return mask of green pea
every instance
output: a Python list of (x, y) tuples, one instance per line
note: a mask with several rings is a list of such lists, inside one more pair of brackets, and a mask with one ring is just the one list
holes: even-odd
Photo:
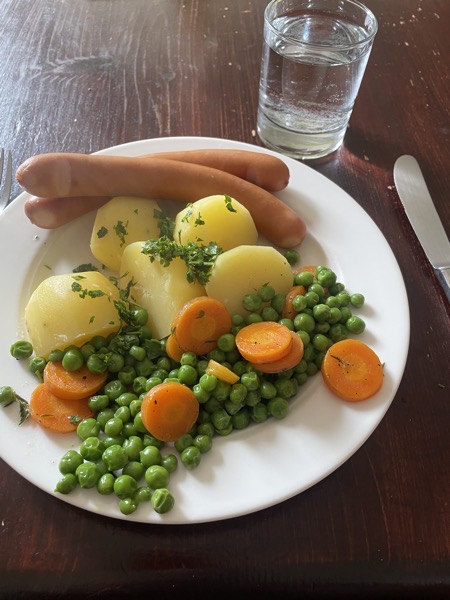
[(312, 291), (308, 291), (305, 295), (304, 297), (306, 302), (306, 307), (311, 308), (320, 302), (320, 297), (316, 292)]
[(218, 380), (216, 376), (206, 373), (201, 376), (199, 380), (199, 384), (204, 391), (208, 392), (212, 392), (215, 388), (217, 386)]
[(129, 498), (134, 494), (137, 489), (137, 483), (135, 479), (129, 475), (120, 475), (115, 479), (113, 488), (114, 492), (120, 499)]
[(194, 367), (198, 364), (198, 359), (197, 355), (193, 352), (184, 352), (181, 357), (180, 362), (181, 365), (189, 365)]
[(193, 437), (190, 433), (186, 433), (178, 438), (175, 442), (174, 445), (176, 450), (181, 454), (184, 449), (192, 445), (193, 445)]
[(216, 398), (219, 402), (223, 402), (224, 401), (229, 397), (231, 389), (231, 384), (221, 380), (218, 380), (216, 385), (212, 393), (213, 393), (214, 398)]
[(235, 336), (230, 333), (229, 333), (221, 335), (217, 341), (218, 348), (224, 352), (229, 352), (235, 349), (236, 347)]
[(241, 405), (245, 400), (246, 396), (248, 392), (248, 388), (242, 383), (239, 382), (232, 385), (230, 392), (230, 396), (229, 397), (232, 403)]
[(224, 428), (219, 430), (218, 428), (216, 431), (217, 435), (219, 435), (223, 437), (231, 434), (233, 430), (233, 426), (232, 421), (230, 416), (230, 421), (227, 427)]
[(83, 457), (76, 450), (70, 449), (63, 455), (59, 462), (59, 469), (60, 473), (64, 475), (68, 473), (75, 473), (78, 466), (84, 462)]
[[(125, 359), (122, 354), (116, 352), (112, 352), (107, 359), (107, 368), (110, 373), (119, 374), (125, 366)], [(123, 383), (120, 378), (120, 383)]]
[(88, 461), (95, 462), (101, 459), (104, 449), (105, 449), (104, 444), (98, 437), (92, 437), (85, 438), (80, 447), (80, 454), (84, 459)]
[(357, 316), (351, 316), (346, 322), (346, 326), (349, 332), (353, 333), (354, 334), (360, 334), (364, 332), (366, 326), (364, 320)]
[(262, 403), (258, 403), (257, 405), (253, 406), (252, 410), (251, 415), (252, 420), (257, 423), (261, 423), (267, 420), (268, 416), (268, 410), (266, 405)]
[(279, 318), (279, 314), (274, 308), (270, 306), (267, 306), (262, 309), (261, 314), (262, 317), (264, 321), (274, 321), (276, 322)]
[(292, 305), (294, 309), (297, 313), (301, 312), (307, 308), (308, 304), (308, 298), (304, 295), (299, 294), (294, 297), (292, 301)]
[(307, 382), (308, 378), (308, 375), (305, 370), (305, 372), (299, 373), (298, 372), (295, 376), (297, 382), (299, 386), (303, 385)]
[(169, 474), (174, 472), (177, 469), (178, 465), (178, 459), (176, 455), (172, 454), (166, 454), (168, 455), (163, 455), (161, 458), (161, 466), (165, 468), (168, 472)]
[[(277, 392), (277, 396), (285, 399), (293, 396), (296, 394), (297, 390), (295, 382), (295, 379), (285, 378), (279, 378), (274, 384), (276, 388)], [(271, 399), (270, 398), (269, 403)]]
[(75, 371), (80, 370), (84, 363), (84, 359), (82, 353), (77, 349), (67, 350), (64, 355), (62, 359), (62, 365), (65, 370), (70, 371)]
[(346, 328), (344, 325), (337, 323), (339, 324), (334, 324), (330, 329), (328, 334), (330, 338), (334, 343), (345, 339), (348, 337)]
[(114, 417), (115, 410), (112, 408), (105, 408), (98, 413), (96, 418), (99, 429), (104, 430), (105, 425), (108, 420)]
[(249, 390), (249, 391), (246, 396), (245, 401), (245, 405), (251, 407), (257, 405), (261, 400), (261, 394), (259, 390)]
[(128, 460), (128, 456), (126, 452), (121, 445), (117, 444), (113, 444), (113, 445), (106, 447), (102, 455), (102, 459), (109, 471), (116, 471), (122, 469), (127, 464)]
[(320, 302), (325, 296), (325, 291), (323, 287), (318, 283), (314, 283), (309, 286), (308, 291), (306, 295), (310, 294), (314, 294), (318, 297)]
[(167, 488), (162, 488), (155, 490), (151, 498), (151, 503), (153, 508), (157, 513), (162, 514), (169, 512), (173, 507), (175, 503), (174, 497)]
[(271, 302), (275, 295), (275, 291), (274, 288), (267, 284), (264, 284), (258, 291), (257, 293), (263, 302)]
[(105, 447), (105, 449), (111, 447), (109, 446), (117, 445), (122, 446), (125, 440), (125, 436), (122, 434), (118, 434), (120, 435), (112, 436), (107, 436), (103, 438), (103, 442)]
[(245, 323), (248, 325), (253, 323), (262, 322), (263, 318), (260, 313), (252, 312), (245, 317)]
[(142, 346), (133, 345), (129, 350), (129, 355), (133, 357), (135, 360), (139, 361), (143, 361), (147, 356), (145, 348), (141, 347)]
[(122, 431), (124, 438), (128, 438), (134, 436), (138, 436), (140, 432), (135, 425), (134, 420), (124, 423), (124, 425)]
[(330, 269), (325, 268), (320, 270), (320, 271), (316, 273), (317, 280), (320, 285), (328, 288), (336, 283), (336, 274)]
[(78, 466), (75, 473), (79, 484), (81, 488), (86, 489), (92, 488), (96, 486), (99, 479), (100, 479), (101, 475), (100, 471), (96, 464), (92, 462), (85, 462)]
[(77, 477), (74, 473), (70, 472), (64, 474), (62, 478), (58, 481), (55, 487), (55, 492), (61, 493), (63, 494), (67, 494), (74, 490), (78, 486), (78, 481)]
[(294, 284), (297, 285), (301, 285), (307, 288), (313, 283), (314, 279), (314, 274), (308, 271), (302, 271), (300, 272), (295, 274), (294, 277)]
[(127, 406), (119, 406), (119, 408), (115, 411), (114, 418), (117, 418), (121, 420), (124, 424), (130, 421), (131, 417), (131, 412), (129, 407)]
[(29, 368), (30, 372), (36, 375), (41, 378), (42, 378), (42, 374), (44, 370), (47, 363), (46, 359), (42, 357), (34, 357), (30, 362), (29, 364)]
[(190, 387), (196, 383), (198, 378), (198, 374), (195, 368), (196, 367), (187, 364), (179, 366), (181, 367), (178, 370), (178, 377), (180, 382)]
[(215, 433), (215, 429), (212, 423), (210, 422), (203, 422), (198, 425), (197, 429), (197, 433), (200, 435), (207, 435), (212, 438), (213, 437)]
[(104, 395), (95, 395), (90, 397), (88, 401), (88, 406), (92, 409), (90, 410), (96, 411), (96, 412), (104, 409), (108, 407), (109, 403), (109, 399), (108, 396)]
[(112, 473), (106, 473), (101, 475), (97, 483), (97, 491), (102, 495), (111, 495), (114, 491), (114, 484), (115, 478)]
[(278, 321), (278, 322), (283, 325), (287, 327), (289, 330), (294, 331), (294, 327), (293, 320), (289, 318), (283, 318)]
[(182, 451), (180, 458), (182, 463), (188, 470), (192, 470), (198, 467), (200, 463), (201, 459), (201, 453), (199, 448), (193, 445), (194, 446), (189, 446)]
[(289, 405), (286, 399), (280, 397), (276, 397), (276, 398), (269, 400), (267, 406), (268, 412), (276, 419), (281, 419), (285, 418), (288, 413), (289, 409)]
[(350, 302), (353, 307), (359, 308), (363, 306), (365, 302), (365, 298), (363, 294), (359, 293), (355, 293), (350, 295)]
[(328, 323), (331, 325), (337, 323), (339, 323), (342, 319), (342, 313), (339, 307), (334, 306), (330, 308), (330, 315), (328, 319)]
[(133, 496), (133, 500), (138, 504), (142, 503), (143, 502), (148, 502), (151, 500), (152, 492), (148, 486), (141, 486), (140, 488), (139, 486)]
[(245, 429), (250, 423), (251, 419), (248, 410), (243, 409), (239, 411), (239, 412), (232, 416), (232, 423), (233, 429), (240, 430)]
[[(87, 363), (88, 358), (93, 354), (95, 353), (95, 349), (93, 345), (89, 343), (87, 343), (80, 347), (80, 352), (82, 356), (85, 363)], [(59, 359), (58, 357), (55, 361), (62, 360), (62, 354)], [(49, 355), (49, 359), (50, 361), (50, 357)]]
[(327, 349), (328, 347), (329, 340), (328, 339), (325, 335), (321, 334), (317, 334), (313, 337), (312, 341), (313, 347), (317, 350), (318, 350), (322, 351)]
[(86, 364), (89, 371), (94, 374), (100, 374), (106, 372), (108, 368), (104, 358), (97, 353), (95, 353), (90, 355), (87, 359)]
[(76, 431), (78, 436), (81, 440), (85, 440), (90, 437), (97, 437), (100, 432), (100, 426), (97, 420), (92, 417), (84, 419), (78, 424)]
[(106, 383), (104, 387), (104, 394), (106, 394), (110, 400), (110, 401), (114, 401), (119, 398), (122, 394), (126, 392), (127, 390), (123, 383), (119, 379), (115, 379)]
[(192, 388), (192, 390), (199, 404), (203, 404), (206, 403), (210, 396), (209, 392), (205, 391), (199, 383), (196, 383)]
[(0, 388), (0, 405), (4, 406), (5, 407), (9, 405), (15, 401), (16, 397), (16, 395), (12, 387), (8, 386), (3, 386), (1, 387)]
[(148, 391), (157, 385), (161, 384), (163, 381), (163, 379), (154, 375), (147, 379), (145, 383), (145, 387), (144, 391)]
[(212, 439), (209, 435), (199, 434), (194, 438), (193, 442), (195, 447), (197, 447), (202, 454), (208, 452), (212, 447)]
[(119, 507), (120, 512), (125, 515), (129, 515), (133, 513), (137, 510), (138, 506), (138, 504), (135, 499), (130, 497), (125, 497), (127, 498), (120, 498), (118, 505)]
[(226, 429), (231, 421), (230, 415), (222, 408), (218, 408), (218, 409), (214, 411), (211, 415), (211, 421), (216, 429), (219, 430)]
[(122, 471), (122, 475), (128, 475), (132, 477), (138, 482), (143, 476), (145, 471), (145, 468), (140, 461), (129, 461), (124, 467)]
[(104, 429), (105, 434), (109, 436), (115, 436), (121, 433), (121, 432), (123, 428), (123, 421), (119, 418), (115, 417), (111, 417), (105, 424)]
[(258, 389), (260, 384), (260, 379), (258, 375), (255, 371), (251, 371), (241, 374), (241, 384), (248, 390), (254, 391)]
[(132, 365), (124, 365), (122, 369), (116, 374), (120, 382), (126, 387), (131, 386), (136, 376), (137, 376), (136, 371)]
[(317, 373), (319, 369), (315, 361), (312, 361), (308, 363), (306, 372), (309, 377), (313, 376)]
[(330, 307), (323, 303), (319, 303), (313, 307), (313, 318), (317, 321), (315, 322), (321, 323), (325, 322), (329, 319), (331, 312), (331, 311)]
[(285, 300), (285, 296), (282, 294), (276, 294), (272, 299), (270, 304), (276, 311), (280, 316), (283, 310)]
[(145, 468), (155, 465), (161, 465), (161, 454), (160, 449), (155, 446), (148, 445), (141, 450), (139, 454), (139, 459)]
[(292, 266), (298, 263), (299, 259), (299, 254), (297, 250), (293, 249), (288, 249), (284, 252), (284, 256), (290, 265)]
[(154, 490), (162, 488), (166, 488), (168, 484), (170, 475), (166, 468), (160, 465), (150, 465), (145, 471), (144, 478), (146, 483), (150, 488)]
[(160, 450), (165, 446), (165, 442), (162, 441), (147, 433), (143, 435), (143, 441), (144, 447), (151, 446), (153, 446)]
[(337, 297), (339, 301), (341, 306), (347, 306), (350, 302), (350, 295), (345, 291), (341, 291), (335, 296)]
[(26, 359), (30, 357), (33, 353), (33, 349), (32, 345), (29, 341), (23, 340), (19, 340), (12, 344), (10, 348), (10, 354), (15, 358), (19, 360)]
[(294, 326), (297, 332), (301, 330), (309, 333), (313, 332), (316, 324), (313, 316), (303, 312), (296, 315), (294, 319)]
[(132, 435), (125, 439), (122, 446), (126, 453), (129, 460), (132, 461), (138, 461), (140, 458), (140, 453), (144, 447), (143, 441), (140, 437), (136, 435)]
[(135, 429), (138, 433), (144, 434), (147, 433), (147, 428), (146, 428), (142, 419), (141, 411), (139, 411), (135, 416), (133, 420), (133, 424)]
[(267, 400), (273, 398), (277, 395), (277, 390), (275, 386), (272, 382), (267, 381), (263, 381), (259, 389), (261, 397), (262, 398)]
[(262, 300), (258, 294), (253, 293), (247, 294), (243, 297), (242, 302), (243, 309), (253, 312), (257, 311), (261, 308), (262, 304)]
[[(295, 333), (301, 338), (304, 348), (305, 347), (310, 343), (311, 337), (309, 333), (303, 330), (299, 330)], [(312, 333), (312, 332), (313, 331), (309, 332)]]

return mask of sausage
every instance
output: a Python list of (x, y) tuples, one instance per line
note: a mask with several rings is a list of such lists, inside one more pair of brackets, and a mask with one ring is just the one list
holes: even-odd
[(206, 149), (204, 150), (194, 150), (158, 153), (144, 156), (151, 158), (163, 158), (169, 160), (174, 160), (211, 167), (235, 175), (271, 192), (281, 191), (287, 187), (290, 175), (288, 166), (280, 159), (268, 154), (243, 150), (219, 149)]
[[(292, 247), (301, 243), (306, 233), (306, 226), (297, 213), (268, 191), (234, 175), (209, 167), (173, 160), (153, 157), (150, 161), (146, 156), (137, 158), (96, 155), (66, 154), (41, 154), (26, 160), (18, 169), (16, 177), (20, 185), (35, 197), (26, 202), (25, 211), (29, 219), (35, 224), (44, 228), (53, 228), (63, 224), (84, 213), (97, 208), (110, 197), (124, 195), (169, 200), (177, 200), (187, 203), (215, 194), (226, 194), (243, 204), (250, 212), (259, 231), (272, 243), (284, 248)], [(85, 197), (97, 197), (91, 203)]]

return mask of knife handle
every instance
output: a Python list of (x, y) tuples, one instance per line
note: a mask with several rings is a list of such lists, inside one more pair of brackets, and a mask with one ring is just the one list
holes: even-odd
[(440, 283), (446, 294), (447, 298), (450, 303), (450, 267), (446, 267), (448, 268), (441, 268), (436, 269), (436, 273), (438, 277)]

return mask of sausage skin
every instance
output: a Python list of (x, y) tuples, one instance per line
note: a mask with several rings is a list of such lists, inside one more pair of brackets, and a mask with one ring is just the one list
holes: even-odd
[(290, 208), (269, 192), (237, 176), (206, 166), (155, 157), (139, 157), (135, 158), (114, 156), (71, 154), (43, 154), (29, 158), (19, 167), (16, 177), (20, 185), (35, 197), (26, 202), (25, 211), (29, 219), (38, 226), (45, 228), (53, 228), (63, 224), (84, 213), (97, 208), (109, 198), (122, 195), (153, 198), (164, 200), (178, 200), (186, 204), (214, 194), (226, 194), (243, 204), (250, 212), (257, 228), (270, 242), (283, 248), (293, 247), (301, 243), (306, 233), (306, 226), (300, 217)]

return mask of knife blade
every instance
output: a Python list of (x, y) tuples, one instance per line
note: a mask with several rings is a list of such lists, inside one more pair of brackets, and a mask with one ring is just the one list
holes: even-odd
[(422, 246), (450, 302), (450, 243), (432, 199), (418, 162), (413, 156), (403, 155), (396, 160), (394, 167), (394, 180), (398, 194), (408, 218), (418, 239)]

